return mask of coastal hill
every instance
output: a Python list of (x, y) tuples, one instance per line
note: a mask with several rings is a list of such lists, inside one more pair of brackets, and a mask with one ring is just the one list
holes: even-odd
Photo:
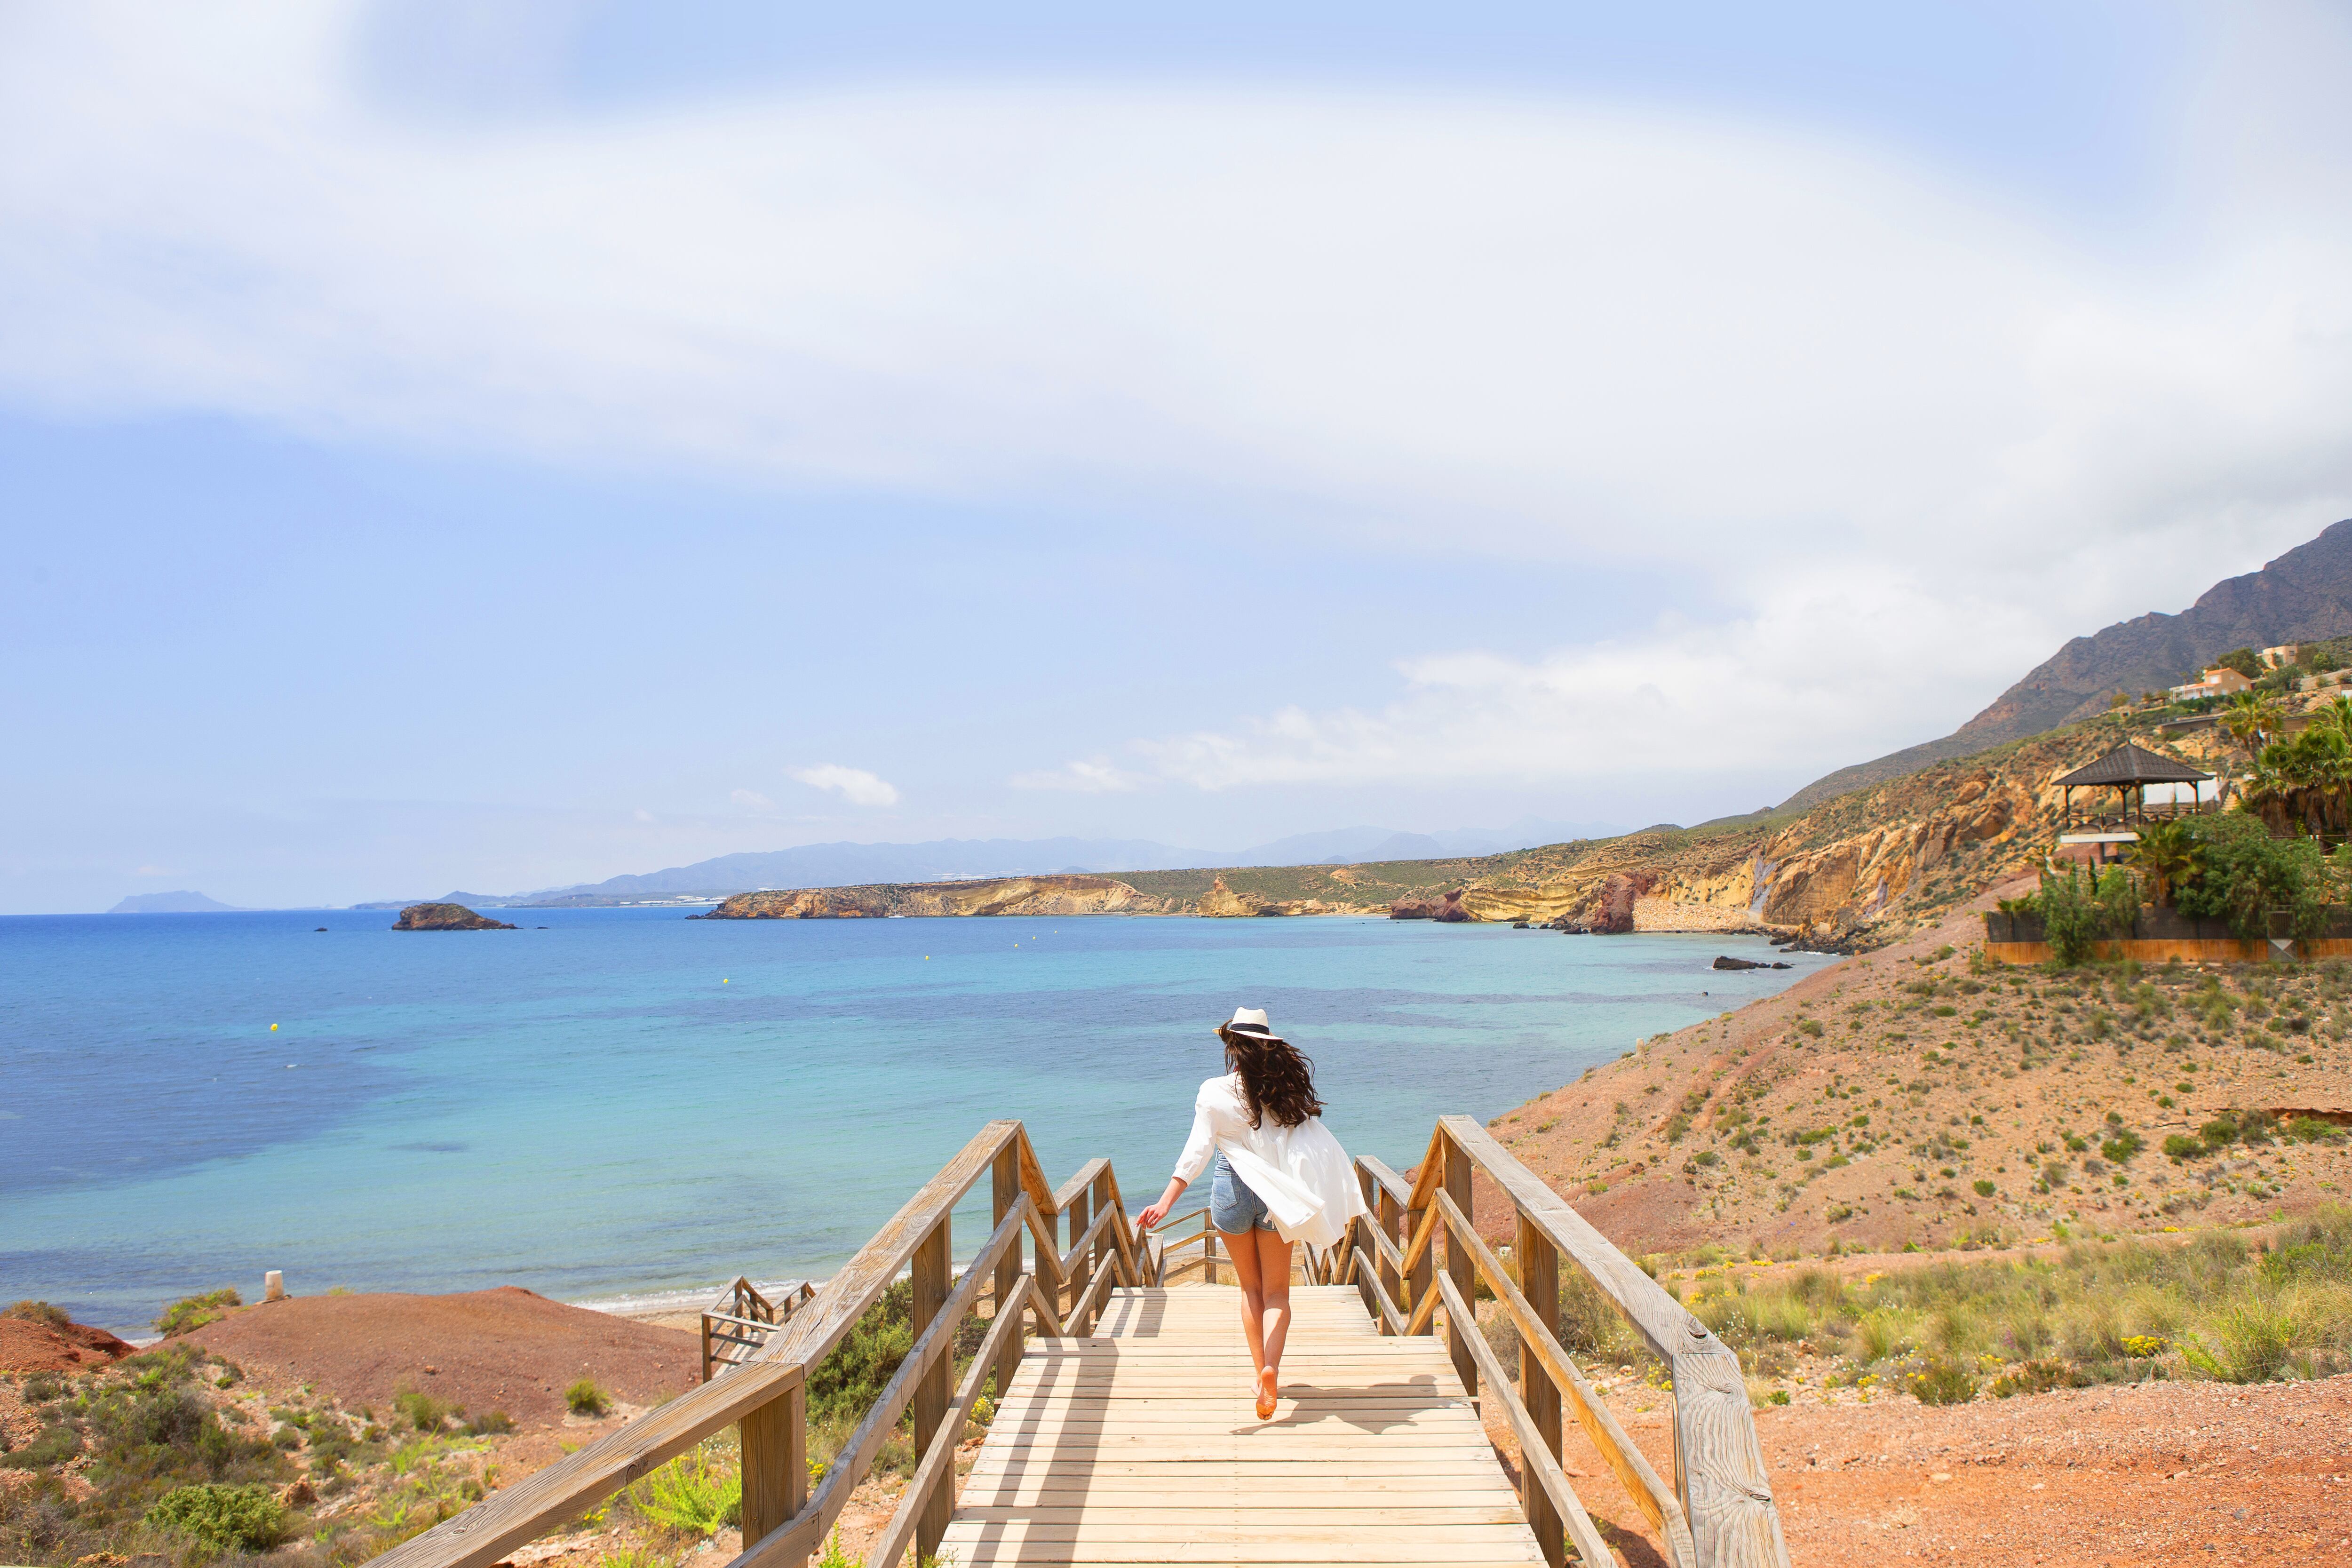
[(2219, 582), (2179, 615), (2150, 613), (2071, 640), (1950, 735), (1832, 773), (1793, 795), (1780, 810), (1802, 810), (1854, 789), (2094, 716), (2120, 690), (2134, 697), (2190, 679), (2215, 658), (2232, 649), (2316, 641), (2352, 636), (2352, 521), (2347, 519), (2254, 572)]
[(112, 914), (149, 914), (170, 913), (236, 912), (239, 908), (221, 902), (194, 889), (130, 895), (106, 912)]
[[(822, 843), (772, 851), (736, 853), (652, 872), (617, 876), (602, 881), (508, 896), (451, 891), (440, 900), (481, 908), (600, 907), (625, 903), (702, 901), (744, 891), (891, 884), (925, 884), (963, 879), (1196, 867), (1345, 862), (1486, 853), (1609, 830), (1605, 826), (1525, 819), (1507, 827), (1416, 834), (1367, 825), (1295, 835), (1236, 852), (1181, 848), (1147, 840), (1058, 837), (1041, 839), (948, 839), (912, 843)], [(398, 909), (417, 900), (361, 903), (356, 910)]]
[(1777, 812), (1477, 857), (1341, 865), (1129, 871), (1100, 876), (894, 884), (736, 895), (702, 918), (870, 918), (892, 915), (1110, 912), (1234, 917), (1388, 912), (1399, 901), (1433, 902), (1456, 890), (1472, 920), (1593, 924), (1610, 900), (1630, 908), (1633, 930), (1690, 931), (1772, 928), (1839, 947), (1870, 946), (1891, 939), (2039, 863), (2063, 803), (2049, 781), (2127, 738), (2198, 762), (2212, 749), (2210, 734), (2168, 745), (2148, 721), (2104, 718), (2003, 744), (1844, 795), (1803, 812)]

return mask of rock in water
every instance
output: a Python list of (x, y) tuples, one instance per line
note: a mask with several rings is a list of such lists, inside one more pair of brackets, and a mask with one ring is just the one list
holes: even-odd
[(1727, 955), (1718, 955), (1714, 959), (1711, 968), (1719, 971), (1743, 971), (1768, 967), (1765, 963), (1745, 960)]
[(462, 905), (452, 903), (424, 903), (407, 907), (402, 910), (393, 930), (408, 931), (515, 930), (515, 926), (483, 916)]

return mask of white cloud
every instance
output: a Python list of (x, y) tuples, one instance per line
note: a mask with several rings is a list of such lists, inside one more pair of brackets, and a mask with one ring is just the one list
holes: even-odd
[(897, 805), (901, 795), (896, 787), (869, 771), (832, 764), (785, 769), (786, 775), (808, 786), (838, 794), (851, 805), (871, 807), (886, 807)]
[[(1662, 106), (1478, 94), (1160, 85), (898, 86), (737, 97), (709, 107), (459, 128), (395, 117), (354, 86), (355, 7), (89, 5), (0, 12), (0, 396), (99, 415), (200, 408), (325, 434), (1003, 500), (1071, 494), (1325, 535), (1334, 547), (1639, 566), (1692, 621), (1608, 646), (1559, 628), (1434, 620), (1393, 700), (1360, 710), (1283, 710), (1142, 748), (1151, 772), (1218, 788), (1269, 779), (1432, 778), (1491, 767), (1549, 777), (1717, 756), (1863, 755), (1944, 731), (2070, 634), (2183, 596), (2352, 510), (2352, 124), (2336, 83), (2352, 65), (2341, 17), (2315, 7), (2201, 13), (2197, 78), (2152, 136), (2179, 153), (2169, 201), (2137, 234), (2092, 233), (1897, 153)], [(1118, 789), (1132, 776), (1096, 761), (1016, 779), (1025, 788)], [(818, 768), (854, 804), (896, 801), (873, 774)]]
[(1009, 782), (1013, 787), (1027, 790), (1057, 791), (1078, 793), (1123, 793), (1135, 791), (1145, 782), (1141, 777), (1113, 765), (1105, 758), (1074, 760), (1056, 769), (1026, 772), (1013, 775)]
[(151, 878), (178, 876), (180, 872), (168, 868), (152, 865), (141, 865), (134, 874), (141, 877)]
[(773, 802), (769, 798), (756, 792), (746, 789), (738, 788), (731, 791), (730, 798), (737, 805), (754, 810), (764, 811), (772, 809)]

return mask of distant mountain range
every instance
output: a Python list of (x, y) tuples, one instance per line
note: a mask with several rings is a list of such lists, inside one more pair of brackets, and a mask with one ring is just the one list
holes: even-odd
[(1779, 810), (1804, 810), (1849, 791), (1913, 773), (1934, 763), (2061, 727), (2104, 710), (2114, 692), (2138, 694), (2181, 682), (2227, 651), (2352, 636), (2352, 520), (2346, 520), (2251, 574), (2221, 581), (2178, 616), (2154, 612), (2071, 640), (1951, 735), (1834, 772), (1797, 792)]
[[(1239, 851), (1207, 851), (1172, 847), (1151, 841), (1058, 837), (1034, 840), (950, 839), (912, 844), (826, 843), (766, 852), (737, 853), (655, 872), (619, 876), (596, 883), (505, 895), (450, 891), (439, 900), (478, 909), (608, 904), (731, 894), (745, 891), (1045, 874), (1412, 860), (1477, 855), (1622, 832), (1622, 826), (1526, 820), (1508, 829), (1412, 834), (1370, 826), (1292, 836)], [(356, 909), (397, 909), (422, 900), (369, 901)]]
[(177, 890), (128, 896), (107, 912), (113, 914), (142, 914), (220, 912), (236, 912), (239, 907), (220, 902), (201, 892), (193, 890)]

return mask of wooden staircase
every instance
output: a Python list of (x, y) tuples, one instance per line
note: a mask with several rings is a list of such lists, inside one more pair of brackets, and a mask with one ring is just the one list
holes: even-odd
[[(934, 1560), (984, 1563), (1612, 1563), (1613, 1557), (1559, 1464), (1564, 1417), (1574, 1418), (1643, 1511), (1666, 1568), (1788, 1568), (1789, 1559), (1736, 1356), (1468, 1117), (1443, 1116), (1411, 1181), (1368, 1157), (1355, 1163), (1370, 1213), (1332, 1250), (1303, 1258), (1279, 1409), (1258, 1422), (1234, 1289), (1214, 1284), (1217, 1237), (1199, 1213), (1147, 1239), (1133, 1233), (1108, 1161), (1093, 1160), (1057, 1189), (1047, 1184), (1021, 1122), (990, 1122), (818, 1291), (786, 1304), (738, 1291), (714, 1314), (742, 1345), (711, 1343), (707, 1382), (376, 1559), (371, 1568), (488, 1568), (730, 1426), (739, 1433), (743, 1550), (722, 1568), (804, 1568), (904, 1418), (917, 1458), (896, 1513), (873, 1541), (866, 1568)], [(1555, 1334), (1562, 1268), (1575, 1267), (1617, 1306), (1666, 1370), (1674, 1397), (1675, 1466), (1669, 1481), (1640, 1453)], [(808, 1376), (900, 1277), (911, 1279), (913, 1342), (897, 1373), (813, 1485), (806, 1447)], [(1473, 1171), (1488, 1175), (1510, 1204), (1511, 1258), (1506, 1265), (1472, 1225)], [(951, 1263), (950, 1215), (984, 1178), (994, 1226), (959, 1271)], [(1493, 1399), (1522, 1444), (1522, 1484), (1513, 1492), (1479, 1425), (1477, 1400)], [(989, 1385), (1003, 1390), (974, 1467), (958, 1491), (959, 1443)], [(1481, 1295), (1518, 1331), (1518, 1367), (1504, 1367), (1475, 1318)], [(960, 1366), (951, 1348), (974, 1316), (987, 1323), (976, 1353)], [(1204, 1283), (1171, 1287), (1198, 1263)]]
[(969, 1475), (940, 1552), (963, 1568), (1008, 1563), (1541, 1563), (1544, 1559), (1441, 1342), (1382, 1336), (1351, 1287), (1295, 1288), (1280, 1404), (1271, 1421), (1258, 1421), (1234, 1287), (1114, 1289), (1093, 1338), (1033, 1342)]

